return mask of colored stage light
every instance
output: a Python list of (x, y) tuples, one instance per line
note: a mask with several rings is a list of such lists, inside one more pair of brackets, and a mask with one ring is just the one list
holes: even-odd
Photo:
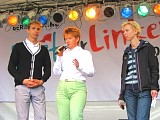
[(38, 18), (38, 22), (39, 21), (43, 24), (41, 25), (46, 25), (48, 23), (49, 19), (49, 15), (51, 10), (47, 9), (45, 11), (44, 9)]
[(103, 12), (106, 17), (112, 17), (114, 14), (114, 9), (111, 7), (106, 7)]
[(53, 20), (58, 23), (62, 22), (63, 18), (63, 16), (60, 12), (56, 12), (53, 16)]
[(73, 21), (77, 20), (79, 16), (78, 12), (74, 10), (70, 10), (69, 13), (68, 18), (69, 16), (69, 19)]
[(124, 7), (123, 7), (120, 12), (121, 17), (125, 19), (128, 19), (132, 17), (133, 15), (133, 11), (131, 7), (126, 7), (128, 6)]
[(47, 24), (48, 20), (47, 16), (43, 15), (39, 17), (38, 20), (38, 21), (42, 23), (42, 25), (43, 25)]
[(95, 19), (97, 16), (97, 12), (95, 7), (89, 7), (86, 11), (86, 17), (90, 19)]
[(15, 26), (18, 22), (18, 17), (14, 15), (12, 15), (8, 17), (8, 24), (12, 26)]
[(159, 3), (155, 5), (153, 9), (154, 14), (159, 15), (160, 15), (160, 3)]
[(145, 3), (140, 3), (137, 8), (137, 14), (140, 16), (144, 17), (149, 14), (149, 9), (150, 11), (148, 4), (144, 2)]
[(24, 26), (28, 26), (29, 22), (30, 22), (30, 18), (26, 16), (25, 15), (22, 19), (22, 23)]

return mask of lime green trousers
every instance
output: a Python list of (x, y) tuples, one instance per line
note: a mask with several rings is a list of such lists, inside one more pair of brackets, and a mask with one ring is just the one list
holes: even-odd
[(59, 120), (83, 120), (83, 111), (85, 107), (87, 95), (87, 91), (85, 82), (73, 81), (60, 81), (58, 85), (58, 86), (56, 94), (56, 101), (58, 112), (58, 114)]

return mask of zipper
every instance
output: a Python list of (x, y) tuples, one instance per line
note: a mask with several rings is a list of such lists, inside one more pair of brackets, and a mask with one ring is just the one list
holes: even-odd
[[(123, 91), (125, 88), (125, 82), (126, 74), (127, 66), (127, 62), (125, 62), (124, 68), (125, 72), (123, 79), (123, 85), (122, 83), (123, 87)], [(128, 56), (126, 56), (127, 59), (125, 60), (128, 61), (128, 57)], [(127, 54), (128, 54), (128, 53), (127, 52)]]
[(139, 67), (138, 54), (137, 52), (136, 57), (136, 63), (137, 75), (138, 79), (139, 83), (138, 81), (139, 85), (139, 90), (142, 91), (142, 86), (140, 74), (139, 70), (140, 72)]

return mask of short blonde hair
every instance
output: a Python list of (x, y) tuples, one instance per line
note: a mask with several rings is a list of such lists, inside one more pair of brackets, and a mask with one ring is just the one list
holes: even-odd
[(33, 24), (37, 24), (41, 26), (42, 29), (42, 23), (37, 20), (33, 20), (29, 22), (31, 23), (28, 24), (28, 29), (30, 29), (30, 26)]
[(79, 37), (80, 39), (80, 30), (76, 27), (68, 27), (64, 29), (63, 36), (65, 36), (67, 34), (71, 34), (76, 38), (78, 38)]
[[(63, 36), (65, 37), (66, 34), (70, 34), (74, 36), (75, 38), (79, 38), (79, 40), (80, 42), (80, 37), (81, 35), (80, 30), (76, 27), (68, 27), (64, 29)], [(78, 43), (79, 45), (79, 41)]]
[(139, 24), (137, 22), (133, 21), (127, 21), (123, 23), (122, 26), (122, 31), (126, 25), (131, 25), (133, 29), (137, 30), (137, 36), (139, 36), (141, 32), (141, 28)]

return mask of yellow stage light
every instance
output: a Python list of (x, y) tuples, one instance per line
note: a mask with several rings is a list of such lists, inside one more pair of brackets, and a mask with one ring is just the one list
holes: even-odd
[(69, 19), (74, 21), (78, 19), (79, 15), (77, 11), (73, 10), (70, 10), (69, 13)]
[(96, 19), (97, 18), (97, 14), (96, 7), (89, 7), (86, 11), (86, 17), (90, 19)]

